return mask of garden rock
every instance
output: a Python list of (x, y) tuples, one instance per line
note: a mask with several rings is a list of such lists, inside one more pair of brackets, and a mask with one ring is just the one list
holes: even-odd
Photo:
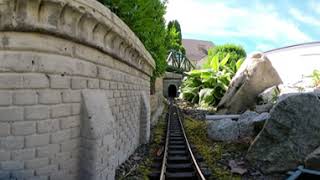
[(260, 113), (269, 112), (272, 108), (274, 104), (272, 103), (266, 103), (268, 104), (256, 105), (255, 108), (255, 112)]
[(305, 165), (306, 167), (314, 170), (319, 170), (320, 172), (320, 147), (317, 148), (317, 149), (310, 154), (305, 158)]
[(266, 120), (265, 115), (256, 113), (254, 112), (248, 111), (241, 115), (238, 121), (234, 121), (230, 119), (224, 119), (213, 121), (208, 121), (208, 134), (210, 138), (217, 141), (236, 142), (240, 142), (243, 140), (248, 139), (252, 139), (256, 134), (256, 130), (257, 126), (260, 126), (262, 122)]
[(299, 94), (290, 96), (276, 104), (270, 113), (270, 117), (266, 122), (262, 130), (252, 143), (248, 151), (247, 158), (253, 165), (260, 167), (261, 171), (265, 173), (284, 172), (296, 168), (299, 164), (303, 163), (306, 156), (320, 146), (320, 101), (317, 96), (311, 93), (304, 94)]
[(228, 114), (233, 113), (240, 113), (254, 106), (258, 95), (268, 88), (282, 83), (282, 81), (276, 70), (273, 67), (270, 61), (266, 56), (261, 53), (257, 53), (246, 59), (244, 63), (238, 71), (232, 80), (228, 89), (224, 96), (218, 105), (218, 112), (223, 114), (226, 113)]
[(259, 104), (267, 104), (272, 103), (276, 101), (279, 94), (280, 94), (280, 90), (278, 86), (274, 86), (272, 87), (271, 87), (265, 90), (260, 94), (259, 93), (258, 100), (259, 98), (260, 102), (257, 103)]

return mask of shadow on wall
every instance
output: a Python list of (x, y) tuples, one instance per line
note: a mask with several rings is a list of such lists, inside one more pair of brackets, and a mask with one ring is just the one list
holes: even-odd
[(177, 87), (176, 86), (171, 84), (168, 88), (168, 96), (170, 97), (174, 97), (172, 98), (177, 97)]

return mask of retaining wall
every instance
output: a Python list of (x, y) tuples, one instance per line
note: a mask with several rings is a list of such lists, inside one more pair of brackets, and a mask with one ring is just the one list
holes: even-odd
[(56, 180), (86, 179), (114, 179), (115, 168), (126, 159), (140, 144), (148, 142), (150, 127), (150, 77), (155, 66), (153, 59), (138, 39), (122, 21), (102, 5), (94, 0), (1, 0), (0, 5), (0, 179), (45, 179)]

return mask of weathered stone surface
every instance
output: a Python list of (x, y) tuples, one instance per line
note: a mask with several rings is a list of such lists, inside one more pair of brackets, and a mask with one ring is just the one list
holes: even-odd
[(320, 122), (320, 100), (313, 94), (300, 94), (290, 96), (276, 104), (270, 113), (270, 117), (263, 127), (263, 129), (255, 139), (248, 151), (247, 158), (251, 163), (261, 168), (264, 173), (280, 172), (284, 172), (288, 170), (293, 169), (299, 164), (303, 163), (305, 157), (320, 145)]
[(236, 113), (243, 112), (254, 105), (256, 101), (257, 96), (261, 93), (266, 89), (273, 86), (282, 83), (281, 79), (276, 71), (272, 66), (271, 62), (269, 61), (267, 57), (260, 53), (255, 54), (248, 58), (246, 60), (234, 77), (231, 82), (228, 90), (218, 105), (218, 111), (221, 113)]
[(248, 111), (243, 114), (242, 114), (238, 120), (239, 121), (235, 121), (230, 119), (224, 119), (213, 121), (208, 121), (208, 134), (211, 139), (219, 141), (235, 142), (240, 141), (246, 139), (252, 139), (253, 137), (256, 133), (256, 129), (260, 127), (269, 117), (269, 113), (258, 114), (254, 112), (253, 112)]
[(305, 165), (306, 167), (314, 170), (318, 170), (319, 172), (320, 168), (320, 147), (318, 147), (318, 148), (308, 155), (305, 159)]

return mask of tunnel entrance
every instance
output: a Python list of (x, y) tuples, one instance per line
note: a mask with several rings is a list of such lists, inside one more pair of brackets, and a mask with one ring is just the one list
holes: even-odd
[(170, 85), (168, 88), (168, 96), (170, 97), (174, 97), (172, 98), (177, 97), (177, 89), (175, 85)]

